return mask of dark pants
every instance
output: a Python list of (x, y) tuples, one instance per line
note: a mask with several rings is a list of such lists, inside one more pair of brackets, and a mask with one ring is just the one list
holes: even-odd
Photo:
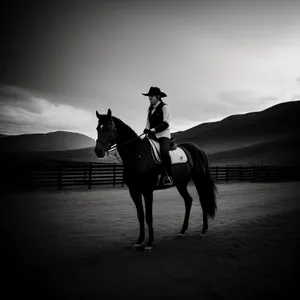
[(168, 174), (168, 175), (172, 176), (171, 167), (172, 165), (170, 156), (169, 152), (170, 146), (170, 139), (163, 137), (161, 138), (159, 138), (158, 141), (160, 145), (160, 150), (163, 163)]

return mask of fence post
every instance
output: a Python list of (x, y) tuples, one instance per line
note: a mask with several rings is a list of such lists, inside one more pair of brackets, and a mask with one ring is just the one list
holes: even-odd
[(114, 161), (113, 174), (113, 186), (115, 187), (116, 173), (116, 164)]
[(243, 166), (239, 165), (239, 183), (241, 180), (241, 173), (242, 167)]
[(92, 179), (92, 161), (89, 166), (89, 189), (91, 189)]
[(256, 175), (255, 170), (255, 165), (253, 165), (252, 179), (253, 184), (255, 181), (255, 173)]
[(216, 181), (218, 181), (218, 166), (216, 166)]
[(226, 183), (228, 183), (228, 165), (226, 165)]
[(62, 163), (59, 164), (59, 168), (58, 172), (59, 170), (58, 177), (58, 190), (61, 190), (62, 182), (62, 171), (63, 167)]

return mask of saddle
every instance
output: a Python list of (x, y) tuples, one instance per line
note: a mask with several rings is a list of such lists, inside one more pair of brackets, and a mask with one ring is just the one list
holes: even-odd
[[(177, 146), (176, 139), (175, 137), (171, 137), (170, 140), (170, 151), (172, 151), (176, 150)], [(156, 137), (154, 134), (150, 134), (152, 135), (149, 135), (149, 139), (154, 141), (157, 142), (158, 142), (157, 138)]]
[[(172, 164), (186, 163), (187, 161), (187, 157), (184, 151), (179, 147), (178, 148), (175, 142), (175, 138), (172, 138), (171, 140), (172, 144), (170, 146), (170, 151), (169, 151), (171, 159)], [(151, 153), (154, 160), (157, 164), (162, 164), (160, 152), (160, 147), (159, 142), (153, 139), (149, 139), (149, 142), (151, 146)]]

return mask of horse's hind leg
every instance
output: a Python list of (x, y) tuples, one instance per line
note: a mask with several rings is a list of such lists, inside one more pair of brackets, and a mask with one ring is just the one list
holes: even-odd
[(200, 181), (194, 180), (195, 185), (199, 196), (200, 203), (202, 208), (203, 216), (203, 225), (201, 233), (202, 235), (206, 235), (205, 234), (208, 228), (208, 216), (204, 203), (204, 198), (203, 200), (204, 195), (201, 196), (201, 183), (198, 182)]
[(190, 195), (187, 189), (187, 186), (185, 185), (180, 185), (182, 186), (177, 186), (177, 189), (181, 196), (183, 197), (185, 205), (185, 215), (183, 225), (181, 230), (180, 235), (184, 235), (187, 229), (188, 229), (189, 221), (190, 214), (192, 205), (193, 199)]

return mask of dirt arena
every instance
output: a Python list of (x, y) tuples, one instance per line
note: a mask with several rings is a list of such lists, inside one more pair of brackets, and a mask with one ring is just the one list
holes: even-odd
[(189, 189), (194, 199), (189, 228), (185, 237), (178, 236), (183, 221), (184, 211), (184, 202), (175, 188), (155, 192), (154, 209), (153, 216), (154, 220), (155, 242), (151, 253), (134, 252), (130, 249), (138, 236), (138, 224), (135, 208), (126, 188), (108, 188), (94, 187), (91, 191), (85, 187), (65, 189), (61, 191), (42, 191), (15, 193), (2, 195), (1, 223), (2, 235), (1, 249), (3, 262), (1, 290), (10, 299), (15, 295), (39, 299), (126, 299), (156, 299), (169, 297), (175, 299), (270, 299), (274, 297), (290, 298), (293, 292), (298, 292), (300, 252), (299, 232), (300, 226), (300, 182), (268, 183), (262, 184), (246, 183), (218, 184), (218, 211), (214, 220), (209, 220), (209, 227), (206, 237), (201, 236), (202, 214), (195, 188), (192, 184)]

